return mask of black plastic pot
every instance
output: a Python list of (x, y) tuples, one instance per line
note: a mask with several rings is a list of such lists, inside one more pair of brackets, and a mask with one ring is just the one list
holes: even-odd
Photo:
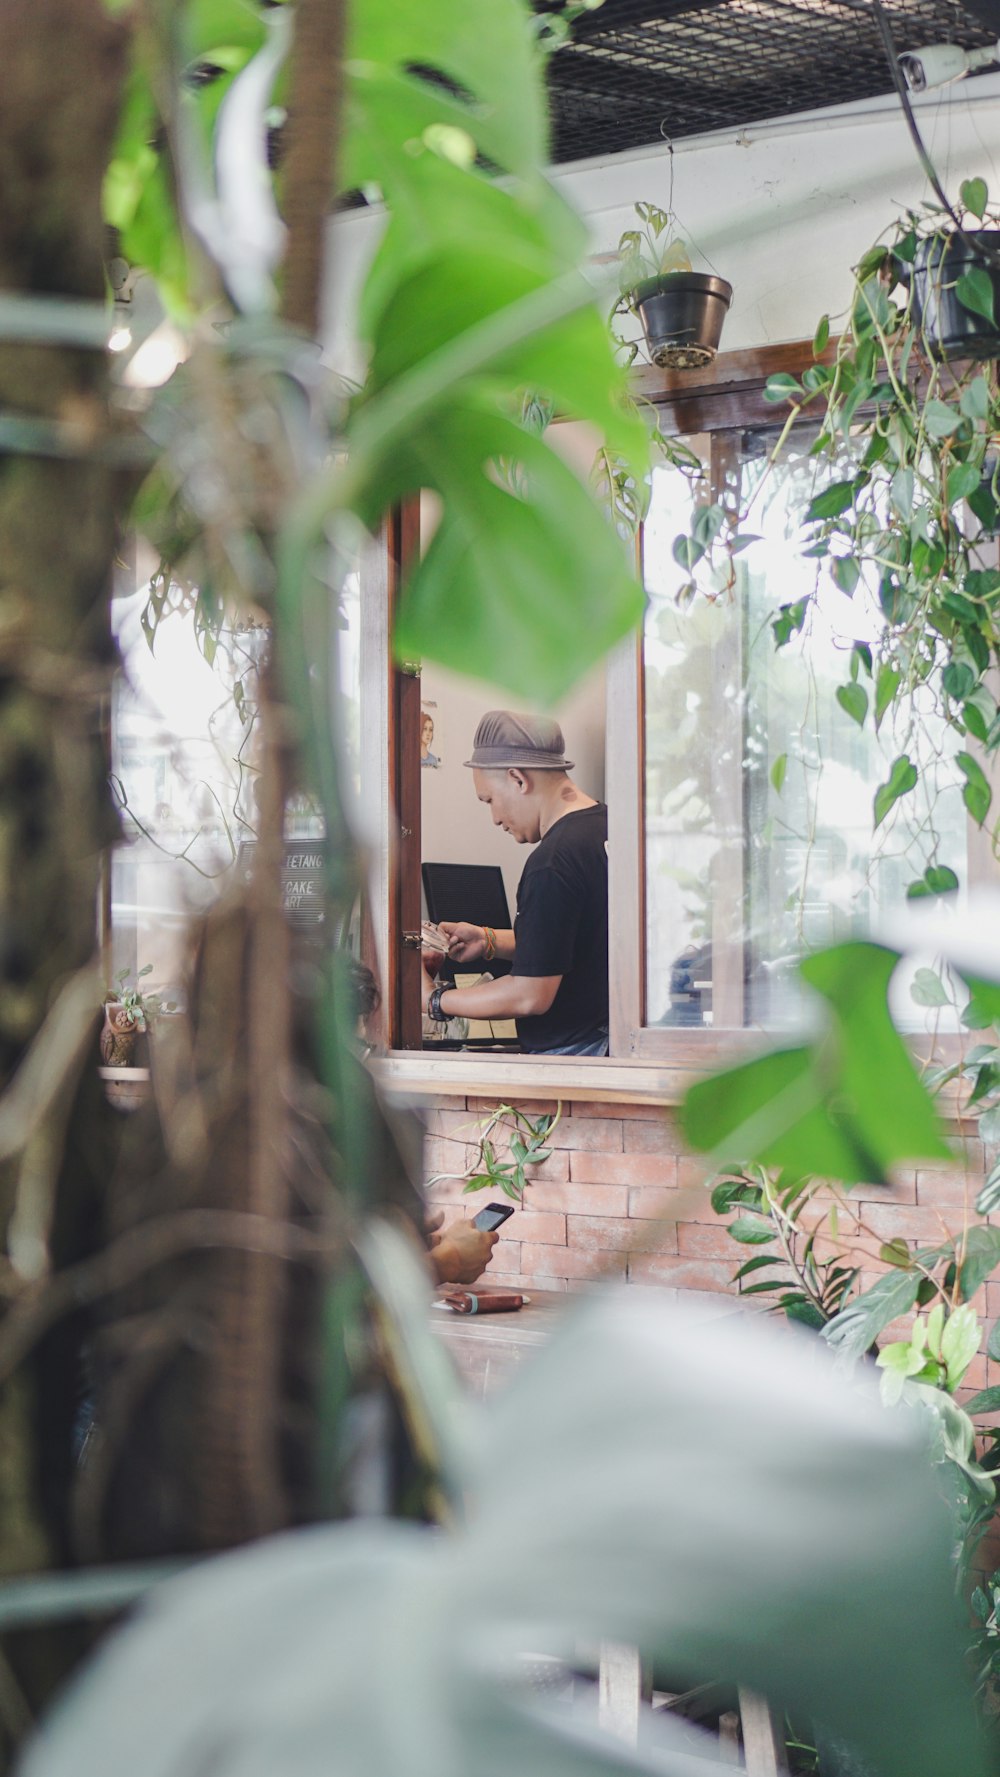
[(642, 325), (651, 362), (659, 366), (676, 369), (695, 368), (709, 364), (717, 353), (724, 320), (732, 299), (732, 286), (719, 276), (690, 272), (676, 272), (642, 282), (634, 290), (633, 303)]
[(990, 277), (994, 295), (994, 313), (1000, 320), (1000, 230), (979, 230), (962, 237), (954, 233), (925, 238), (918, 243), (911, 274), (914, 310), (930, 354), (945, 360), (953, 358), (988, 360), (1000, 358), (1000, 326), (965, 307), (955, 294), (955, 285), (968, 270), (979, 267)]

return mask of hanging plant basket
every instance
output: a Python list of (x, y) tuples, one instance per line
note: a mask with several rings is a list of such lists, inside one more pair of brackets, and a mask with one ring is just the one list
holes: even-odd
[(1000, 322), (989, 318), (988, 310), (1000, 318), (1000, 230), (969, 231), (964, 238), (955, 232), (935, 234), (918, 241), (911, 273), (913, 307), (929, 353), (939, 359), (994, 360), (1000, 358)]
[(718, 350), (724, 321), (732, 299), (732, 286), (719, 276), (688, 271), (679, 271), (646, 280), (637, 285), (632, 295), (632, 305), (641, 322), (650, 359), (657, 366), (674, 369), (692, 369), (706, 366), (714, 360)]

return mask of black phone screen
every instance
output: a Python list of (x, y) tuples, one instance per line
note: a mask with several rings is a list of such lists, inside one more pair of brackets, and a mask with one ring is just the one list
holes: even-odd
[(473, 1218), (473, 1225), (482, 1231), (495, 1231), (508, 1217), (514, 1213), (513, 1206), (496, 1203), (490, 1203)]

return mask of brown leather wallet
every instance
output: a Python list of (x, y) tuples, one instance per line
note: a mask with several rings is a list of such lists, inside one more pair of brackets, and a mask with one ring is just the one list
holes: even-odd
[(469, 1315), (513, 1311), (518, 1310), (523, 1306), (524, 1298), (521, 1294), (496, 1291), (478, 1294), (465, 1290), (455, 1290), (445, 1295), (444, 1300), (456, 1313)]

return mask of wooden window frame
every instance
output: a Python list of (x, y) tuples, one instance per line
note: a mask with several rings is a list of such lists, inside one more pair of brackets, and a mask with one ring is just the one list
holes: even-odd
[[(692, 1077), (735, 1054), (761, 1048), (768, 1034), (751, 1028), (658, 1028), (646, 1024), (645, 724), (642, 633), (635, 634), (610, 655), (607, 666), (606, 800), (609, 808), (609, 925), (610, 1053), (607, 1059), (463, 1055), (391, 1048), (376, 1067), (386, 1085), (394, 1089), (447, 1096), (464, 1092), (540, 1098), (558, 1096), (672, 1104)], [(632, 373), (633, 393), (656, 408), (659, 426), (668, 434), (714, 436), (774, 425), (781, 412), (763, 394), (768, 377), (783, 370), (798, 375), (814, 360), (811, 340), (726, 354), (696, 375), (644, 367)], [(399, 751), (400, 737), (416, 727), (410, 707), (419, 696), (419, 679), (410, 679), (408, 699), (402, 669), (390, 666), (388, 707), (393, 716), (385, 778), (405, 797), (406, 765)], [(393, 994), (383, 1040), (392, 1043), (401, 1031), (411, 971), (420, 964), (415, 954), (392, 969)], [(415, 544), (412, 529), (395, 529), (387, 582), (385, 650), (400, 566)], [(410, 903), (419, 892), (419, 862), (411, 836), (404, 832), (397, 855), (396, 882), (409, 881)], [(389, 890), (386, 908), (391, 920), (385, 935), (388, 957), (396, 953), (395, 936), (413, 912), (401, 889)], [(997, 874), (986, 836), (970, 825), (969, 859), (977, 875)], [(833, 361), (837, 341), (830, 341), (821, 361)], [(994, 786), (1000, 802), (1000, 765)]]

